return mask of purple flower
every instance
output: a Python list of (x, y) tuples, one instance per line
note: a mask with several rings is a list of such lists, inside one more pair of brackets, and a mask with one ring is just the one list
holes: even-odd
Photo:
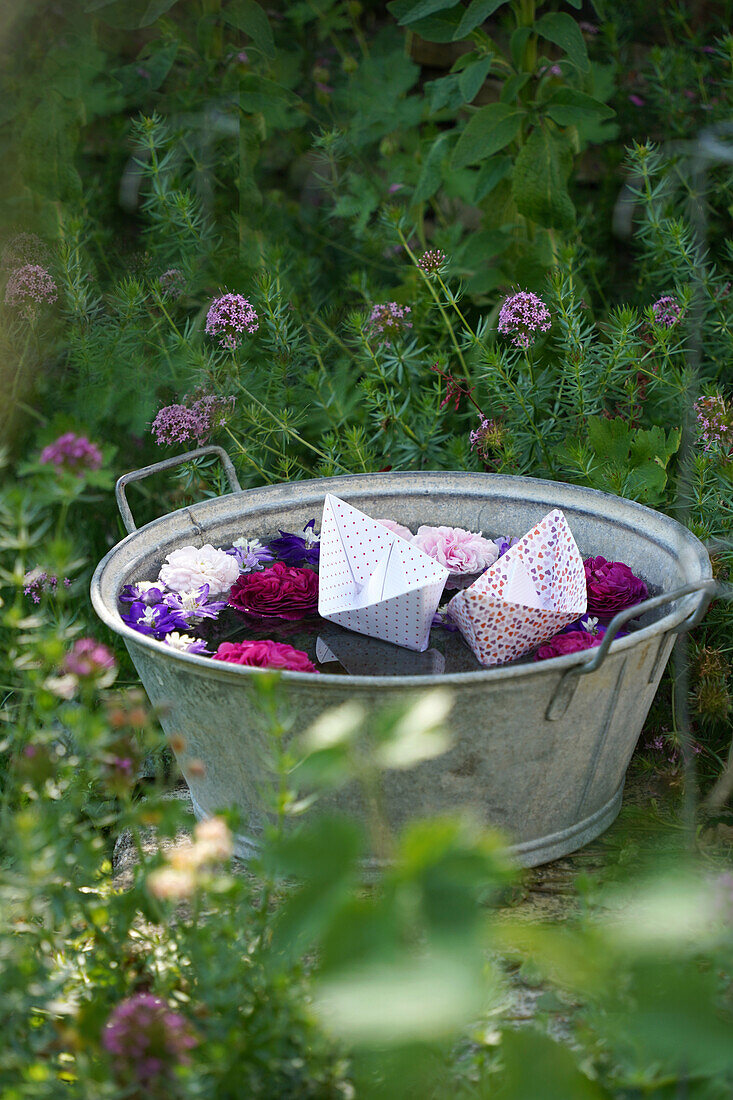
[(533, 344), (536, 332), (547, 332), (551, 326), (551, 316), (545, 303), (535, 294), (525, 291), (519, 291), (505, 299), (500, 311), (498, 326), (498, 331), (503, 334), (512, 336), (512, 344), (526, 350)]
[(582, 33), (594, 36), (599, 33), (599, 29), (597, 25), (587, 21), (581, 21), (577, 24)]
[(561, 656), (591, 648), (599, 645), (602, 639), (602, 635), (595, 635), (583, 630), (578, 630), (570, 632), (558, 634), (548, 642), (539, 647), (534, 657), (535, 661), (543, 660)]
[(147, 993), (137, 993), (120, 1002), (109, 1015), (102, 1037), (102, 1044), (112, 1057), (115, 1073), (123, 1082), (134, 1082), (144, 1089), (150, 1089), (171, 1080), (176, 1066), (191, 1064), (188, 1052), (197, 1045), (197, 1040), (189, 1024), (183, 1016), (173, 1011), (159, 998)]
[(453, 623), (448, 614), (447, 608), (447, 604), (438, 608), (433, 617), (431, 627), (438, 627), (453, 632), (459, 631), (459, 627)]
[(406, 316), (411, 312), (410, 306), (401, 306), (394, 302), (374, 304), (366, 323), (366, 332), (369, 337), (377, 339), (381, 343), (389, 343), (388, 336), (399, 335), (413, 326)]
[(494, 541), (498, 549), (498, 557), (500, 557), (507, 552), (508, 549), (520, 541), (520, 536), (511, 537), (507, 536), (501, 536)]
[(424, 252), (418, 261), (418, 265), (428, 276), (439, 272), (446, 262), (446, 254), (440, 249), (432, 249)]
[(227, 600), (207, 602), (210, 588), (210, 584), (204, 584), (197, 589), (188, 591), (167, 593), (163, 598), (164, 605), (177, 612), (180, 618), (189, 626), (196, 624), (206, 618), (216, 619), (220, 611), (227, 606)]
[[(24, 594), (31, 597), (34, 603), (39, 604), (43, 594), (50, 593), (55, 594), (58, 586), (58, 577), (50, 575), (39, 567), (26, 573), (23, 579), (23, 588)], [(69, 588), (71, 584), (70, 578), (64, 578), (62, 583), (65, 588)]]
[(635, 94), (630, 94), (628, 97), (629, 101), (635, 106), (640, 108), (645, 106), (645, 100), (641, 97)]
[(174, 630), (185, 629), (188, 624), (178, 612), (171, 611), (165, 604), (150, 606), (141, 601), (135, 601), (130, 604), (127, 614), (122, 614), (121, 618), (128, 626), (144, 635), (159, 637)]
[(208, 335), (218, 336), (220, 346), (230, 351), (235, 351), (244, 332), (252, 334), (259, 328), (258, 315), (249, 300), (241, 295), (232, 293), (226, 293), (212, 301), (207, 316), (205, 330)]
[(200, 446), (207, 441), (215, 429), (226, 422), (228, 416), (233, 412), (235, 400), (234, 396), (224, 397), (213, 395), (204, 395), (194, 400), (190, 406), (183, 404), (174, 404), (160, 409), (153, 422), (151, 429), (158, 445), (180, 443), (195, 440)]
[(484, 461), (488, 461), (490, 452), (501, 447), (505, 435), (503, 427), (494, 419), (483, 417), (478, 427), (470, 432), (469, 439), (471, 447)]
[(389, 185), (388, 190), (389, 193), (392, 194), (396, 193), (403, 189), (404, 185), (401, 183), (393, 183)]
[(248, 539), (243, 537), (234, 541), (231, 548), (224, 552), (236, 558), (241, 572), (249, 572), (259, 570), (275, 560), (275, 555), (269, 547), (263, 545), (259, 539)]
[(40, 304), (56, 302), (58, 295), (55, 281), (47, 269), (39, 264), (25, 264), (13, 271), (7, 282), (5, 292), (5, 304), (18, 309), (28, 320), (34, 320)]
[(280, 531), (280, 538), (275, 538), (269, 542), (269, 549), (282, 561), (287, 565), (294, 566), (305, 564), (315, 566), (319, 565), (320, 555), (320, 545), (319, 536), (314, 533), (315, 519), (311, 519), (305, 526), (301, 535)]
[(182, 271), (177, 268), (169, 268), (159, 276), (158, 281), (162, 295), (167, 298), (179, 298), (183, 291), (185, 286), (185, 277)]
[(671, 328), (678, 322), (684, 312), (679, 304), (673, 297), (667, 295), (659, 298), (652, 306), (655, 322), (659, 327)]
[(584, 562), (588, 600), (587, 605), (588, 613), (608, 617), (647, 598), (648, 590), (645, 582), (635, 575), (628, 566), (620, 562), (608, 562), (602, 555), (588, 559)]
[(123, 586), (122, 590), (118, 598), (122, 602), (133, 602), (140, 601), (146, 604), (160, 604), (164, 602), (164, 594), (165, 586), (157, 582), (138, 582), (136, 583)]
[(52, 464), (58, 469), (62, 469), (81, 477), (85, 471), (93, 471), (99, 469), (103, 463), (103, 456), (97, 445), (92, 443), (84, 436), (78, 436), (72, 432), (67, 432), (59, 437), (55, 442), (45, 447), (39, 458), (40, 464)]
[(733, 410), (722, 394), (700, 397), (694, 406), (700, 440), (704, 443), (704, 451), (709, 451), (719, 445), (728, 458), (733, 450)]
[(108, 647), (92, 638), (83, 638), (76, 641), (71, 649), (64, 658), (62, 664), (62, 670), (81, 678), (91, 678), (116, 667), (114, 655)]

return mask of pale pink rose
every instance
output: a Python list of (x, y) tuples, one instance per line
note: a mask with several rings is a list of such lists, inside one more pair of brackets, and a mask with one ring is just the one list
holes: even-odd
[(412, 541), (413, 535), (411, 531), (405, 526), (393, 520), (385, 519), (379, 519), (376, 521), (393, 533), (408, 541)]
[(495, 543), (482, 537), (481, 533), (474, 533), (463, 529), (444, 526), (420, 526), (412, 543), (448, 568), (452, 574), (470, 574), (482, 572), (498, 558), (498, 549)]
[(160, 571), (159, 580), (178, 593), (199, 588), (205, 584), (209, 585), (209, 597), (227, 593), (239, 575), (239, 565), (234, 557), (207, 544), (202, 547), (186, 546), (170, 553)]

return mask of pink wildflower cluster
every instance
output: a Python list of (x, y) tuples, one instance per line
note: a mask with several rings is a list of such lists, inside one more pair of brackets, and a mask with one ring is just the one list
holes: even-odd
[(185, 404), (175, 404), (161, 408), (154, 419), (151, 430), (158, 445), (179, 443), (194, 440), (200, 445), (206, 442), (216, 427), (225, 423), (228, 416), (233, 412), (235, 400), (234, 396), (224, 397), (213, 395), (204, 395), (193, 401), (190, 406)]
[(171, 1011), (162, 999), (146, 993), (139, 993), (126, 998), (115, 1007), (109, 1017), (103, 1035), (103, 1046), (113, 1057), (116, 1073), (125, 1082), (135, 1081), (143, 1088), (151, 1088), (170, 1079), (175, 1066), (190, 1064), (189, 1050), (197, 1045), (197, 1041), (186, 1019), (178, 1013)]
[(729, 457), (733, 452), (733, 410), (729, 404), (722, 395), (700, 397), (694, 406), (700, 440), (704, 443), (704, 451), (710, 451), (717, 443)]
[(72, 432), (67, 432), (62, 435), (54, 442), (45, 447), (41, 453), (39, 460), (42, 464), (51, 464), (58, 469), (62, 469), (81, 477), (85, 471), (93, 471), (99, 469), (103, 463), (103, 456), (96, 444), (92, 443), (84, 436), (78, 436)]
[(489, 457), (489, 452), (500, 447), (504, 438), (504, 432), (501, 426), (495, 419), (483, 417), (477, 428), (470, 432), (469, 438), (471, 447), (485, 462)]
[[(23, 579), (23, 588), (24, 594), (30, 597), (35, 604), (40, 603), (42, 594), (55, 594), (57, 590), (59, 581), (58, 577), (38, 568), (26, 573)], [(71, 584), (70, 578), (63, 578), (63, 586), (68, 589)]]
[(418, 261), (418, 265), (426, 274), (430, 275), (438, 272), (446, 264), (446, 255), (441, 249), (433, 249), (424, 252)]
[(115, 659), (110, 649), (105, 645), (90, 637), (77, 640), (62, 662), (63, 671), (84, 679), (92, 678), (105, 671), (115, 667)]
[(411, 311), (410, 306), (401, 306), (394, 302), (374, 304), (366, 324), (368, 336), (381, 338), (380, 342), (389, 343), (388, 336), (397, 335), (412, 327), (412, 322), (408, 320), (407, 316)]
[(230, 351), (234, 351), (238, 347), (243, 333), (253, 334), (259, 327), (258, 316), (250, 301), (240, 294), (226, 293), (212, 301), (207, 316), (205, 330), (208, 335), (219, 337), (219, 345)]
[(17, 309), (28, 319), (33, 319), (40, 305), (56, 301), (58, 294), (55, 281), (47, 269), (40, 264), (26, 264), (12, 271), (5, 288), (5, 304)]
[(505, 299), (500, 311), (498, 326), (498, 331), (503, 334), (511, 335), (514, 345), (526, 350), (534, 343), (535, 333), (546, 332), (551, 328), (551, 315), (545, 303), (533, 293), (525, 291), (519, 291)]
[(169, 298), (178, 298), (182, 293), (185, 286), (185, 278), (183, 272), (177, 268), (170, 268), (159, 275), (158, 282), (163, 296)]
[(659, 327), (671, 328), (678, 322), (683, 313), (682, 308), (676, 300), (670, 296), (661, 296), (652, 306), (655, 322)]

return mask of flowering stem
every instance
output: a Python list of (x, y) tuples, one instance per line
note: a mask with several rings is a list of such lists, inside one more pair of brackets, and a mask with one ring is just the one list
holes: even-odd
[(462, 368), (467, 378), (469, 374), (468, 368), (454, 331), (450, 318), (446, 312), (443, 304), (428, 275), (420, 268), (416, 257), (410, 248), (407, 239), (398, 225), (397, 232), (402, 244), (410, 259), (420, 272), (439, 310), (444, 321)]

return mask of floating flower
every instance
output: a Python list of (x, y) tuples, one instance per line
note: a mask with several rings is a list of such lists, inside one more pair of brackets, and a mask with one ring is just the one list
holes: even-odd
[(520, 541), (520, 536), (511, 537), (505, 536), (501, 536), (494, 540), (493, 540), (497, 548), (499, 557), (506, 553), (508, 549)]
[(246, 641), (234, 643), (223, 642), (214, 655), (215, 659), (244, 666), (283, 669), (304, 672), (319, 672), (305, 653), (287, 644), (268, 640), (262, 641)]
[(428, 275), (436, 274), (442, 269), (446, 262), (446, 254), (440, 249), (432, 249), (424, 252), (417, 262), (419, 267)]
[(40, 305), (49, 304), (57, 300), (58, 293), (55, 281), (48, 270), (40, 264), (25, 264), (12, 272), (7, 282), (5, 292), (5, 304), (19, 310), (29, 321), (34, 319)]
[(602, 555), (588, 559), (584, 562), (588, 601), (587, 605), (588, 613), (607, 617), (627, 608), (647, 598), (648, 592), (646, 583), (635, 575), (626, 564), (618, 562), (608, 562)]
[(669, 296), (663, 296), (653, 303), (652, 308), (655, 322), (659, 327), (671, 328), (679, 321), (683, 314), (683, 309), (673, 297)]
[(153, 606), (147, 605), (141, 601), (133, 601), (129, 606), (127, 613), (121, 615), (122, 621), (135, 630), (144, 635), (160, 637), (174, 630), (184, 629), (187, 625), (177, 613), (173, 612), (164, 604)]
[(269, 546), (264, 546), (258, 538), (248, 539), (243, 537), (234, 541), (232, 547), (225, 552), (235, 557), (238, 563), (241, 572), (249, 572), (259, 570), (275, 560), (275, 555)]
[(733, 410), (729, 404), (722, 395), (700, 397), (694, 406), (699, 436), (706, 452), (719, 445), (728, 457), (733, 451)]
[(499, 314), (498, 331), (503, 334), (512, 336), (512, 341), (516, 346), (526, 350), (532, 345), (538, 332), (547, 332), (551, 326), (551, 315), (545, 303), (536, 294), (526, 291), (519, 291), (504, 300)]
[(393, 520), (379, 519), (376, 521), (393, 533), (408, 541), (412, 541), (413, 535), (409, 528)]
[(207, 314), (205, 330), (208, 335), (219, 337), (219, 345), (230, 351), (236, 350), (244, 333), (253, 334), (259, 327), (258, 316), (250, 301), (240, 294), (226, 293), (212, 301)]
[(208, 654), (211, 652), (206, 647), (206, 641), (189, 634), (173, 631), (163, 636), (162, 641), (169, 647), (179, 652), (184, 652), (194, 654)]
[(201, 446), (208, 440), (215, 429), (225, 423), (233, 411), (235, 398), (231, 396), (203, 395), (189, 405), (179, 403), (164, 407), (159, 410), (151, 426), (151, 431), (158, 445), (195, 441)]
[(39, 458), (40, 463), (53, 465), (59, 470), (63, 469), (81, 478), (86, 471), (93, 471), (99, 469), (103, 464), (103, 457), (99, 448), (84, 436), (79, 436), (72, 432), (67, 432), (43, 449)]
[(189, 625), (193, 625), (200, 622), (205, 618), (216, 619), (220, 611), (227, 606), (227, 600), (208, 602), (210, 589), (210, 584), (204, 584), (198, 588), (186, 591), (169, 593), (163, 597), (163, 602), (170, 608), (179, 613), (181, 619)]
[(372, 338), (376, 338), (383, 343), (389, 343), (388, 337), (401, 334), (412, 327), (412, 323), (408, 320), (407, 316), (411, 311), (410, 306), (401, 306), (394, 302), (374, 304), (366, 323), (367, 335)]
[(296, 565), (305, 564), (317, 566), (320, 558), (320, 537), (315, 534), (315, 519), (309, 521), (299, 535), (280, 531), (280, 538), (271, 539), (267, 547), (280, 559), (288, 565)]
[(282, 562), (277, 563), (259, 572), (241, 575), (229, 594), (229, 604), (239, 610), (256, 617), (279, 617), (290, 620), (297, 620), (316, 613), (318, 604), (318, 574), (311, 569), (291, 567)]
[(133, 602), (140, 601), (146, 604), (154, 605), (164, 602), (165, 585), (158, 582), (141, 581), (134, 584), (124, 585), (118, 598), (122, 602)]
[(576, 630), (571, 632), (557, 634), (554, 638), (540, 646), (535, 654), (534, 661), (542, 660), (565, 655), (598, 646), (602, 640), (602, 634), (596, 634), (583, 630)]
[(116, 663), (112, 651), (105, 645), (92, 638), (88, 637), (77, 640), (62, 661), (62, 669), (64, 673), (73, 675), (81, 679), (89, 680), (93, 679), (97, 680), (100, 686), (107, 686), (114, 680), (116, 673)]
[(494, 541), (483, 538), (480, 532), (476, 533), (459, 528), (443, 526), (433, 527), (425, 525), (419, 527), (412, 543), (456, 574), (470, 574), (483, 571), (498, 558), (498, 549)]
[(174, 551), (167, 555), (166, 562), (160, 570), (159, 579), (175, 592), (187, 592), (205, 585), (209, 585), (209, 596), (216, 596), (228, 591), (239, 575), (239, 566), (233, 557), (209, 544), (199, 548), (189, 545)]

